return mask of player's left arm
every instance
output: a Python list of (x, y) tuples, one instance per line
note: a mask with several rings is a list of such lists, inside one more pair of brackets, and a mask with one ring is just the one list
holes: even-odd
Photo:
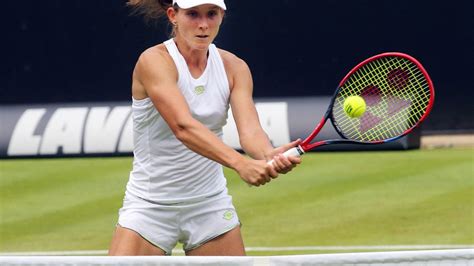
[(285, 173), (292, 169), (295, 165), (300, 163), (302, 159), (295, 157), (286, 158), (280, 154), (293, 147), (297, 146), (301, 140), (294, 141), (277, 148), (273, 147), (267, 135), (261, 126), (252, 96), (253, 92), (253, 82), (250, 70), (247, 64), (242, 60), (231, 54), (227, 54), (224, 58), (224, 63), (228, 72), (229, 81), (231, 88), (230, 103), (237, 128), (241, 146), (244, 151), (251, 157), (255, 159), (264, 159), (268, 161), (274, 159), (274, 166), (277, 171), (281, 173)]

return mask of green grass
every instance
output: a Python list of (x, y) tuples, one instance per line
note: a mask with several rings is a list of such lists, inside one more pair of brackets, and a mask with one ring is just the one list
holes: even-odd
[[(474, 244), (474, 151), (470, 149), (440, 149), (388, 152), (335, 152), (313, 153), (305, 155), (302, 166), (262, 187), (250, 188), (232, 171), (226, 169), (229, 188), (243, 225), (244, 240), (247, 246), (278, 246), (371, 245)], [(131, 157), (115, 158), (12, 160), (0, 160), (0, 252), (72, 250), (107, 250), (114, 229), (132, 162)], [(253, 253), (259, 255), (293, 254), (306, 252)]]

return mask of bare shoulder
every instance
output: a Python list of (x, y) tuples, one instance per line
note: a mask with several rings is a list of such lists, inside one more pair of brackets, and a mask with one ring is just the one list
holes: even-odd
[(133, 73), (132, 90), (132, 94), (135, 99), (142, 99), (149, 96), (149, 92), (161, 84), (167, 84), (175, 82), (178, 78), (177, 70), (171, 57), (162, 43), (158, 45), (154, 46), (147, 49), (141, 54), (135, 66)]
[(160, 70), (162, 71), (167, 70), (171, 70), (175, 69), (175, 65), (164, 44), (159, 44), (145, 50), (139, 57), (137, 63), (135, 67), (135, 71), (139, 74), (143, 74)]
[(218, 49), (219, 53), (220, 54), (224, 64), (225, 68), (228, 73), (228, 74), (233, 75), (242, 71), (247, 71), (250, 69), (245, 61), (234, 54), (228, 51), (222, 49)]

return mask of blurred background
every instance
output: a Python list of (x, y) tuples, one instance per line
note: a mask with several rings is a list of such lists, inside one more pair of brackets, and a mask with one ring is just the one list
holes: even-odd
[[(228, 10), (220, 34), (215, 42), (217, 46), (230, 51), (247, 61), (250, 66), (254, 76), (256, 98), (331, 95), (338, 83), (350, 69), (365, 58), (385, 51), (398, 51), (410, 54), (420, 61), (431, 75), (436, 89), (436, 102), (432, 115), (424, 125), (424, 134), (435, 131), (464, 132), (474, 130), (472, 97), (474, 88), (471, 80), (474, 73), (474, 2), (470, 0), (437, 1), (419, 0), (380, 1), (374, 0), (342, 1), (296, 1), (282, 0), (269, 2), (263, 1), (240, 0), (227, 2)], [(0, 51), (2, 60), (0, 76), (0, 104), (78, 102), (130, 101), (131, 72), (140, 53), (145, 49), (167, 39), (169, 30), (165, 23), (145, 26), (141, 18), (128, 15), (130, 10), (123, 1), (98, 0), (93, 2), (77, 0), (62, 1), (58, 0), (37, 1), (27, 0), (21, 2), (9, 1), (3, 3), (1, 19), (3, 38)]]

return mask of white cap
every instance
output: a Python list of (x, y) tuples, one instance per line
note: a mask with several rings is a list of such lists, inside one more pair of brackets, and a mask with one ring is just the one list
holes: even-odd
[(181, 8), (186, 9), (194, 7), (199, 5), (208, 4), (212, 4), (218, 6), (224, 10), (226, 10), (226, 6), (224, 2), (224, 0), (173, 0), (173, 5), (176, 4)]

